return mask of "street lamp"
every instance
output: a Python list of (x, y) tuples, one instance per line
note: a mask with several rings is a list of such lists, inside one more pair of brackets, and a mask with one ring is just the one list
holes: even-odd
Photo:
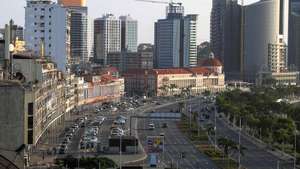
[(13, 78), (13, 58), (12, 53), (14, 52), (15, 48), (13, 44), (9, 44), (9, 48), (10, 60), (10, 73), (9, 71), (10, 75), (10, 80), (14, 79)]

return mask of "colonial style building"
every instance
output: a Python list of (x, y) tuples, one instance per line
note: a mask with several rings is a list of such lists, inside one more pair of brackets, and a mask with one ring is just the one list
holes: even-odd
[(186, 68), (157, 69), (143, 70), (135, 71), (137, 70), (131, 70), (124, 74), (125, 82), (125, 90), (128, 95), (146, 95), (163, 96), (170, 95), (181, 94), (187, 91), (194, 95), (205, 91), (218, 92), (224, 90), (225, 86), (224, 75), (222, 71), (222, 66), (217, 59), (209, 59), (204, 61), (204, 65), (200, 67)]

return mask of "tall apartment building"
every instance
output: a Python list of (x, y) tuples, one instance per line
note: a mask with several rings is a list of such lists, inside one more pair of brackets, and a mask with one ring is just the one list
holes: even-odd
[(83, 62), (86, 62), (89, 54), (88, 51), (88, 9), (86, 6), (86, 0), (58, 0), (59, 4), (66, 8), (71, 13), (70, 28), (70, 32), (71, 36), (70, 40), (71, 44), (71, 52), (72, 64), (77, 65)]
[(135, 20), (129, 15), (125, 16), (120, 16), (119, 18), (121, 21), (121, 45), (122, 51), (136, 52), (137, 50), (138, 32), (138, 24), (137, 20)]
[(298, 0), (291, 0), (291, 5), (289, 29), (289, 45), (288, 49), (289, 51), (288, 53), (289, 67), (298, 71), (300, 71), (300, 47), (299, 49), (300, 43), (300, 1)]
[(254, 82), (257, 74), (261, 71), (268, 70), (268, 62), (269, 48), (268, 48), (270, 44), (277, 44), (279, 38), (282, 39), (282, 43), (288, 46), (288, 26), (289, 4), (289, 0), (261, 0), (261, 1), (245, 6), (245, 23), (244, 32), (245, 36), (244, 47), (244, 65), (243, 69), (244, 77), (246, 81)]
[(87, 58), (84, 59), (84, 62), (88, 62), (92, 60), (94, 56), (94, 20), (90, 17), (88, 17), (88, 21), (87, 34)]
[(193, 67), (197, 66), (197, 20), (198, 16), (196, 15), (186, 15), (188, 16), (184, 17), (184, 39), (183, 37), (184, 45), (183, 49), (184, 51), (184, 57), (183, 55), (184, 61), (184, 67)]
[(167, 9), (167, 15), (166, 19), (162, 19), (158, 20), (155, 24), (155, 67), (160, 68), (185, 67), (191, 67), (197, 65), (197, 59), (196, 52), (197, 54), (197, 49), (195, 44), (197, 44), (196, 40), (197, 16), (193, 15), (184, 16), (184, 8), (182, 4), (176, 3), (170, 3)]
[(276, 73), (287, 71), (288, 63), (288, 57), (287, 52), (288, 48), (282, 37), (278, 37), (278, 39), (276, 43), (270, 43), (268, 46), (268, 68), (270, 72), (278, 72)]
[(70, 15), (68, 10), (55, 3), (50, 0), (27, 0), (27, 4), (25, 8), (25, 39), (27, 48), (32, 51), (35, 56), (39, 55), (41, 51), (41, 46), (43, 46), (44, 54), (51, 57), (53, 61), (57, 63), (59, 70), (66, 72), (68, 68), (70, 61), (70, 23)]
[(121, 21), (111, 14), (107, 14), (100, 18), (94, 20), (94, 42), (95, 54), (94, 58), (95, 62), (100, 63), (98, 64), (106, 65), (107, 63), (107, 57), (108, 53), (115, 52), (121, 52)]
[(212, 9), (211, 14), (211, 26), (210, 30), (211, 38), (211, 49), (216, 57), (218, 57), (224, 64), (224, 69), (227, 79), (240, 79), (241, 64), (242, 60), (241, 55), (242, 57), (241, 50), (242, 47), (241, 42), (241, 21), (242, 17), (241, 12), (242, 7), (239, 5), (237, 0), (214, 0)]
[(212, 3), (212, 7), (210, 19), (210, 37), (211, 49), (214, 54), (218, 57), (221, 57), (223, 48), (223, 27), (224, 23), (223, 20), (223, 16), (225, 12), (226, 6), (226, 0), (213, 0)]

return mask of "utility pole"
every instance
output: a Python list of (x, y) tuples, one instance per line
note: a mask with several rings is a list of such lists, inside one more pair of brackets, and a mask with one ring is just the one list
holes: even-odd
[(119, 162), (119, 169), (122, 169), (122, 136), (120, 133), (120, 146), (119, 150), (120, 148)]
[(242, 131), (241, 122), (241, 118), (240, 116), (239, 123), (239, 150), (238, 163), (239, 167), (238, 165), (238, 169), (241, 169), (241, 129)]
[(214, 130), (214, 138), (215, 146), (215, 150), (216, 152), (217, 144), (217, 117), (216, 110), (214, 107), (214, 125), (215, 123)]
[(99, 169), (101, 169), (101, 162), (99, 158)]
[[(294, 165), (293, 169), (296, 169), (296, 164), (297, 166), (296, 162), (297, 164), (297, 129), (295, 129), (294, 138)], [(295, 126), (297, 126), (296, 124)]]

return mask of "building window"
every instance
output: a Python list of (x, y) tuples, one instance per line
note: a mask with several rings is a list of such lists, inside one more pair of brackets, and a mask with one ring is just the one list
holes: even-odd
[(27, 143), (29, 144), (33, 144), (33, 130), (28, 130), (28, 138)]
[(31, 116), (33, 115), (33, 103), (28, 103), (28, 115)]
[(33, 129), (33, 117), (31, 116), (32, 117), (28, 117), (28, 129)]

